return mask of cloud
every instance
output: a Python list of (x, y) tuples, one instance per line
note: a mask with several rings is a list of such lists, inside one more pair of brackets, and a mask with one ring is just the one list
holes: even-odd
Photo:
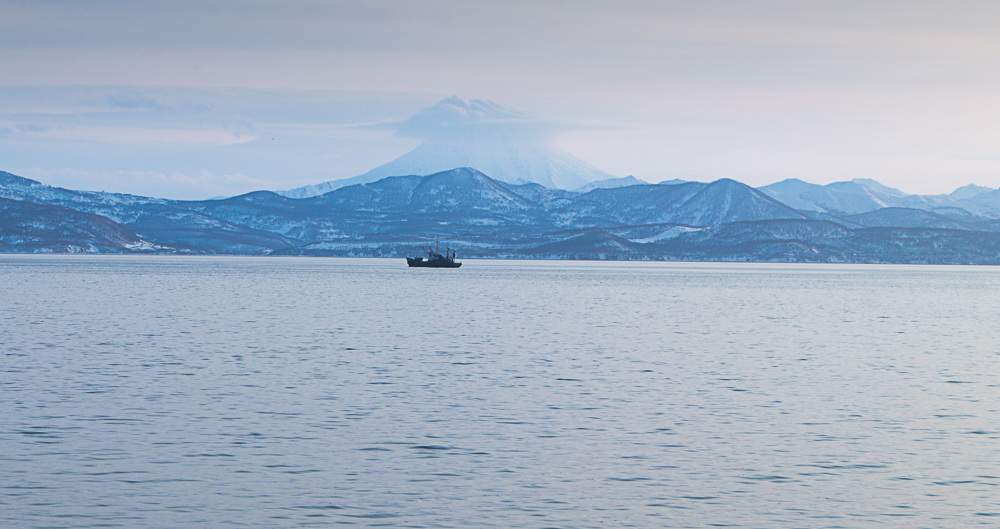
[(387, 125), (396, 129), (397, 136), (429, 140), (453, 140), (458, 138), (465, 139), (483, 136), (490, 137), (535, 137), (539, 139), (550, 137), (561, 131), (573, 128), (570, 124), (545, 119), (535, 114), (508, 107), (495, 102), (476, 99), (468, 100), (453, 96), (442, 100), (432, 106), (423, 109), (407, 119)]
[(107, 104), (113, 108), (117, 108), (131, 110), (167, 110), (167, 107), (154, 99), (137, 97), (131, 95), (121, 94), (115, 94), (107, 98)]
[(18, 124), (14, 127), (18, 132), (23, 133), (30, 133), (47, 132), (53, 129), (53, 127), (47, 125), (36, 123), (21, 123), (23, 124)]
[(31, 169), (22, 175), (52, 186), (95, 191), (109, 191), (162, 198), (183, 199), (204, 199), (219, 196), (230, 196), (266, 188), (275, 188), (275, 182), (255, 178), (238, 173), (217, 175), (204, 170), (186, 174), (178, 172), (169, 174), (151, 171), (85, 171), (69, 169), (53, 170)]
[[(285, 189), (340, 178), (354, 177), (411, 150), (422, 140), (394, 135), (395, 127), (358, 127), (358, 123), (396, 123), (438, 100), (443, 94), (393, 94), (332, 91), (269, 91), (234, 88), (198, 88), (72, 85), (69, 86), (0, 87), (0, 169), (29, 177), (29, 171), (45, 182), (58, 177), (57, 185), (73, 189), (91, 189), (182, 198), (201, 198), (242, 193), (251, 189), (235, 175), (246, 175), (262, 181), (254, 188)], [(178, 186), (176, 193), (167, 187), (170, 181)], [(202, 170), (215, 178), (198, 176)]]
[(24, 141), (56, 142), (60, 141), (104, 143), (109, 144), (205, 146), (222, 146), (244, 144), (257, 139), (257, 135), (222, 129), (215, 129), (120, 126), (56, 126), (40, 123), (25, 123), (1, 124), (0, 131), (9, 132), (8, 138)]

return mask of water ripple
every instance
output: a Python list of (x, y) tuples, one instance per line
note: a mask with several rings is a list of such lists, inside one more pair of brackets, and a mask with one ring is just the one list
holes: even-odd
[(996, 450), (1000, 419), (1000, 356), (992, 330), (1000, 297), (1000, 268), (944, 267), (469, 261), (461, 270), (416, 275), (394, 260), (174, 257), (3, 256), (0, 262), (0, 517), (1, 527), (301, 527), (342, 525), (400, 527), (759, 527), (790, 528), (994, 526), (1000, 513), (1000, 462)]

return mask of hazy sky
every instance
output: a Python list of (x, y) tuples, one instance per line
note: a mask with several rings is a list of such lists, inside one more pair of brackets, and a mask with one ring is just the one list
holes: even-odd
[(258, 188), (280, 189), (360, 174), (412, 149), (420, 140), (394, 133), (392, 125), (448, 96), (491, 100), (561, 125), (560, 146), (609, 173), (655, 181), (678, 178), (708, 181), (728, 176), (755, 186), (793, 177), (821, 184), (864, 176), (910, 192), (941, 193), (971, 182), (1000, 188), (1000, 2), (759, 2), (478, 2), (184, 1), (61, 2), (0, 0), (0, 169), (57, 185), (189, 198), (238, 193)]

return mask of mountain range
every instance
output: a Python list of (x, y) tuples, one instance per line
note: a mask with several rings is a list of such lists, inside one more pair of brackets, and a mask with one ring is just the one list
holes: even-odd
[(913, 195), (888, 187), (869, 179), (857, 179), (829, 184), (824, 186), (809, 183), (796, 179), (790, 179), (759, 188), (762, 192), (796, 209), (842, 216), (865, 213), (888, 207), (897, 207), (936, 211), (944, 211), (950, 208), (958, 208), (978, 217), (989, 218), (1000, 216), (1000, 191), (981, 186), (969, 185), (962, 187), (947, 195)]
[(758, 189), (727, 178), (708, 183), (675, 181), (655, 185), (621, 178), (573, 192), (535, 184), (498, 181), (475, 169), (458, 168), (427, 175), (391, 176), (372, 182), (341, 187), (321, 195), (298, 199), (263, 190), (220, 200), (180, 201), (111, 193), (67, 190), (0, 171), (0, 252), (57, 253), (147, 253), (354, 256), (396, 257), (415, 254), (437, 236), (463, 257), (897, 263), (1000, 264), (1000, 192), (983, 188), (961, 188), (951, 195), (930, 196), (909, 195), (866, 179), (820, 186), (792, 179)]

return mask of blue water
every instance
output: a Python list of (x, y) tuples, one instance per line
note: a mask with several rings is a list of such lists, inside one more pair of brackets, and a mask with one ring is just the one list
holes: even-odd
[(0, 527), (303, 527), (340, 525), (410, 527), (956, 527), (1000, 525), (1000, 269), (979, 267), (469, 261), (459, 270), (410, 270), (399, 260), (282, 258), (5, 256), (0, 265)]

